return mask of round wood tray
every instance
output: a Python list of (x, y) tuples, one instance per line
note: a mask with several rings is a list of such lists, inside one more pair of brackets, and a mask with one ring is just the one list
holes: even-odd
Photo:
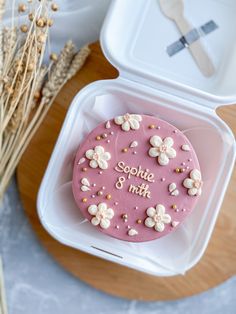
[[(236, 222), (235, 213), (236, 195), (235, 191), (236, 183), (236, 171), (233, 175), (212, 237), (206, 252), (200, 262), (184, 276), (179, 276), (164, 278), (151, 276), (95, 257), (63, 245), (52, 238), (43, 228), (38, 218), (36, 210), (36, 198), (40, 183), (68, 108), (72, 99), (80, 89), (92, 81), (117, 77), (117, 71), (105, 60), (98, 43), (91, 45), (92, 53), (84, 67), (73, 80), (68, 83), (57, 98), (37, 133), (22, 158), (17, 170), (18, 183), (21, 199), (27, 215), (32, 226), (42, 244), (61, 266), (82, 280), (94, 287), (113, 295), (131, 299), (148, 300), (170, 300), (190, 296), (201, 292), (219, 284), (236, 273)], [(232, 106), (223, 107), (218, 112), (236, 133), (236, 108)]]

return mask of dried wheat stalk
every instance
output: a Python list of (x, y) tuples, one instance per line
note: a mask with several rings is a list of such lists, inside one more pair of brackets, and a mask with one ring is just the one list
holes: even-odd
[(7, 310), (6, 299), (5, 292), (4, 281), (3, 270), (1, 258), (0, 256), (0, 314), (7, 314)]
[[(0, 31), (0, 139), (0, 199), (1, 199), (8, 184), (23, 153), (42, 121), (57, 95), (66, 82), (74, 76), (81, 68), (90, 52), (89, 47), (83, 47), (78, 53), (72, 41), (67, 42), (59, 55), (53, 53), (49, 56), (51, 60), (48, 65), (43, 65), (43, 61), (48, 45), (49, 30), (53, 23), (50, 12), (58, 10), (58, 6), (49, 0), (32, 0), (30, 4), (30, 8), (27, 7), (29, 0), (25, 3), (20, 4), (18, 8), (19, 13), (28, 13), (28, 19), (24, 24), (16, 27), (13, 22), (11, 28), (2, 27)], [(2, 18), (1, 12), (4, 11), (4, 1), (0, 0), (0, 22)]]

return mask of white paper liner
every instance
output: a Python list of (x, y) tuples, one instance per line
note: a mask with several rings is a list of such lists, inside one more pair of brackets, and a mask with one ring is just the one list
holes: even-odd
[[(202, 223), (207, 212), (205, 205), (206, 194), (211, 185), (211, 180), (212, 174), (215, 170), (216, 164), (212, 165), (212, 159), (211, 150), (214, 150), (214, 146), (221, 145), (222, 138), (214, 134), (214, 142), (211, 141), (214, 131), (212, 128), (198, 127), (189, 128), (185, 130), (181, 129), (179, 125), (176, 125), (189, 139), (197, 152), (203, 176), (204, 185), (203, 190), (203, 194), (199, 200), (195, 209), (187, 218), (178, 229), (167, 236), (160, 239), (141, 243), (131, 243), (112, 238), (100, 232), (89, 223), (81, 214), (74, 200), (71, 187), (72, 169), (74, 156), (68, 156), (68, 160), (64, 161), (63, 171), (59, 175), (59, 179), (60, 183), (54, 191), (51, 198), (46, 206), (45, 211), (47, 214), (47, 221), (53, 221), (53, 225), (47, 225), (67, 237), (68, 237), (72, 229), (80, 232), (79, 240), (87, 245), (99, 247), (99, 249), (109, 251), (114, 254), (124, 257), (132, 251), (132, 257), (137, 258), (138, 263), (149, 264), (151, 269), (158, 268), (159, 272), (175, 274), (184, 274), (189, 267), (198, 237), (201, 233)], [(123, 99), (112, 94), (107, 94), (96, 97), (91, 110), (84, 110), (80, 119), (82, 136), (81, 140), (94, 128), (101, 122), (112, 118), (117, 115), (130, 112), (151, 114), (161, 118), (157, 112), (152, 111), (147, 107), (144, 109), (131, 102), (127, 102)], [(73, 155), (78, 148), (80, 142), (76, 142)], [(86, 237), (81, 239), (81, 231)], [(55, 219), (55, 207), (57, 212), (57, 215)], [(50, 214), (54, 216), (50, 220)]]

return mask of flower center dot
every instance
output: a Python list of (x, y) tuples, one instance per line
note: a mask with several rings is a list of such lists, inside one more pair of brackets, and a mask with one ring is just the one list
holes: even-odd
[(166, 152), (167, 150), (167, 146), (165, 145), (161, 145), (160, 148), (160, 152)]
[(155, 223), (156, 222), (160, 222), (161, 220), (161, 219), (160, 215), (155, 215), (154, 218)]
[(128, 113), (124, 115), (124, 120), (127, 121), (129, 120), (130, 116)]
[(98, 213), (97, 218), (102, 219), (104, 218), (104, 214), (102, 213)]
[(197, 180), (194, 182), (194, 187), (198, 189), (201, 187), (202, 183), (201, 181)]
[(93, 157), (94, 160), (98, 160), (99, 157), (97, 153), (95, 153), (94, 152)]

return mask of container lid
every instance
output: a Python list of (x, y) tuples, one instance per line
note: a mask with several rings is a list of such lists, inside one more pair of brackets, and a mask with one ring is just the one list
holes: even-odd
[(210, 77), (206, 77), (201, 73), (188, 48), (183, 49), (171, 57), (167, 54), (167, 47), (181, 38), (181, 34), (174, 22), (165, 16), (161, 10), (159, 0), (127, 0), (123, 1), (113, 0), (106, 18), (101, 35), (101, 42), (104, 53), (108, 59), (120, 72), (121, 77), (154, 87), (181, 97), (187, 99), (195, 100), (205, 106), (215, 108), (220, 105), (236, 103), (236, 43), (235, 36), (236, 21), (235, 17), (236, 5), (235, 0), (226, 0), (216, 1), (210, 0), (184, 1), (184, 15), (195, 29), (213, 20), (219, 28), (200, 39), (201, 43), (205, 48), (215, 67), (215, 73)]

